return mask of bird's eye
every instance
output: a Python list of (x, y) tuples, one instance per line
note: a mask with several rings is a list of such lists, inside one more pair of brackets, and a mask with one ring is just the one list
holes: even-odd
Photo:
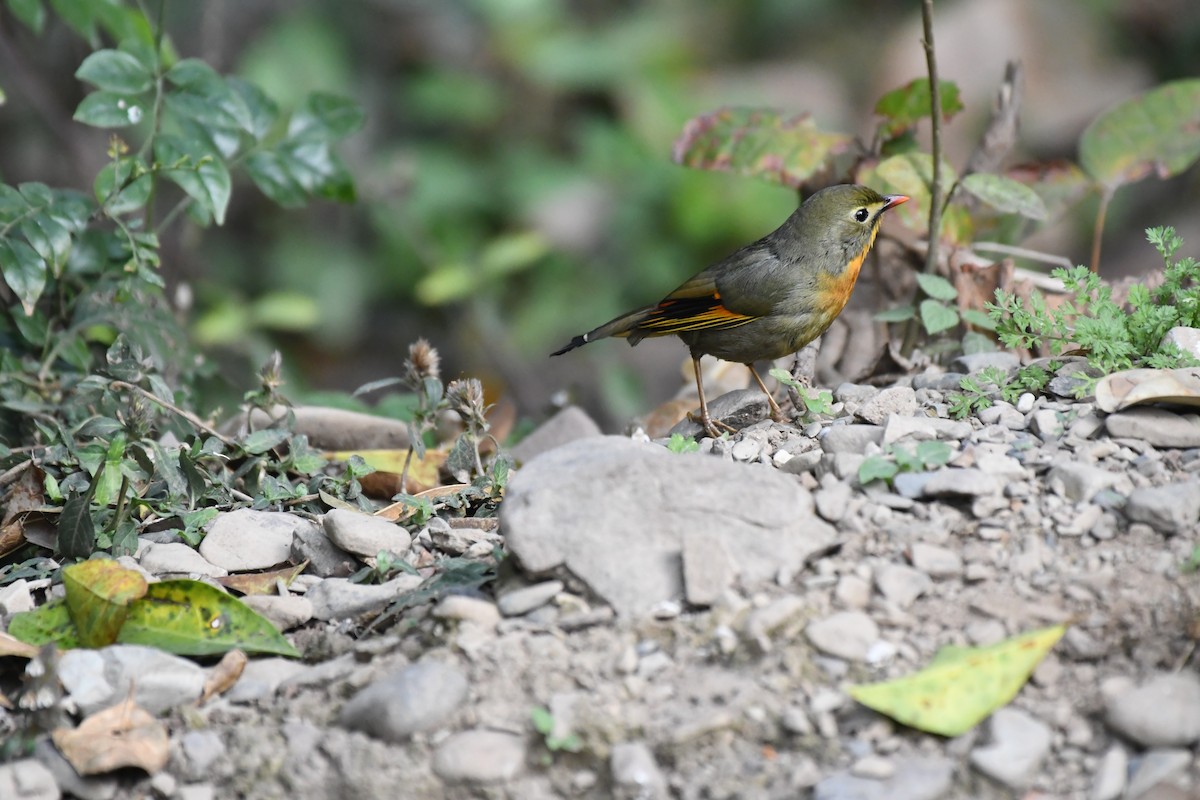
[(861, 223), (867, 221), (869, 214), (868, 209), (864, 208), (860, 208), (855, 211), (854, 216), (855, 220)]

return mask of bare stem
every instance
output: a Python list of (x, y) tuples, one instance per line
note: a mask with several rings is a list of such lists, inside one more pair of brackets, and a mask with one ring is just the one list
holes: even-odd
[[(939, 78), (934, 43), (933, 20), (933, 0), (922, 0), (923, 46), (925, 52), (930, 90), (931, 116), (932, 182), (930, 189), (930, 205), (928, 235), (928, 246), (924, 271), (929, 274), (936, 272), (938, 261), (938, 244), (943, 210), (943, 198), (941, 182), (941, 110)], [(905, 357), (910, 355), (915, 345), (921, 324), (919, 315), (908, 322), (901, 350)], [(925, 296), (918, 285), (913, 303), (918, 305)]]
[(1098, 274), (1100, 264), (1102, 237), (1106, 219), (1107, 209), (1113, 193), (1107, 187), (1102, 193), (1099, 207), (1094, 227), (1090, 266), (1092, 272)]
[(216, 438), (228, 447), (236, 447), (236, 442), (213, 428), (195, 415), (171, 403), (136, 385), (121, 381), (113, 381), (110, 386), (114, 390), (126, 390), (134, 392), (165, 409), (171, 411), (185, 420), (199, 430)]

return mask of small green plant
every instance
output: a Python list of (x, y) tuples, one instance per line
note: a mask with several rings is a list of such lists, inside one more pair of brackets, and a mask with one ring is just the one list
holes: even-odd
[[(977, 309), (961, 309), (957, 307), (958, 291), (950, 281), (939, 275), (928, 273), (917, 273), (915, 277), (918, 285), (925, 297), (917, 306), (905, 305), (885, 310), (876, 314), (875, 319), (887, 323), (904, 322), (918, 317), (925, 334), (931, 337), (944, 334), (957, 328), (962, 321), (989, 332), (995, 329), (995, 324), (987, 314)], [(969, 332), (963, 343), (963, 349), (968, 352), (994, 348), (986, 338)]]
[(897, 474), (904, 472), (915, 472), (924, 471), (947, 464), (953, 454), (952, 448), (945, 442), (933, 440), (920, 442), (912, 451), (902, 446), (889, 446), (882, 455), (868, 456), (859, 467), (858, 476), (860, 484), (865, 485), (877, 480), (884, 480), (890, 485)]
[(667, 449), (673, 453), (680, 454), (694, 452), (699, 449), (699, 443), (690, 437), (686, 437), (678, 433), (673, 433), (666, 445)]
[(795, 391), (803, 407), (800, 421), (804, 423), (813, 422), (819, 415), (828, 415), (832, 413), (833, 397), (830, 392), (823, 390), (816, 390), (806, 387), (796, 380), (788, 371), (778, 368), (771, 368), (769, 375), (785, 386)]
[(1173, 228), (1148, 228), (1147, 237), (1161, 255), (1165, 265), (1164, 282), (1154, 290), (1138, 284), (1128, 292), (1129, 312), (1112, 298), (1112, 289), (1086, 266), (1054, 270), (1052, 275), (1063, 281), (1069, 299), (1052, 309), (1041, 294), (1034, 291), (1027, 303), (1014, 294), (997, 289), (995, 303), (986, 304), (1001, 342), (1007, 347), (1028, 350), (1042, 347), (1054, 355), (1077, 349), (1087, 356), (1088, 364), (1106, 375), (1116, 371), (1138, 367), (1168, 368), (1194, 365), (1197, 361), (1162, 340), (1171, 327), (1200, 325), (1200, 264), (1193, 258), (1173, 260), (1182, 243)]
[(1021, 367), (1011, 379), (999, 367), (987, 367), (972, 375), (964, 376), (960, 381), (961, 392), (953, 393), (947, 397), (950, 415), (957, 419), (962, 419), (991, 406), (997, 394), (1007, 402), (1015, 404), (1024, 392), (1039, 393), (1044, 391), (1054, 373), (1061, 366), (1051, 360), (1044, 366), (1033, 364)]
[(417, 570), (405, 560), (388, 551), (384, 550), (378, 553), (375, 559), (375, 565), (364, 567), (350, 576), (349, 580), (354, 583), (375, 584), (383, 584), (399, 573), (403, 572), (412, 575), (418, 574)]
[(573, 733), (563, 736), (557, 736), (553, 734), (555, 723), (554, 717), (548, 709), (541, 707), (535, 707), (530, 710), (531, 720), (536, 731), (543, 737), (543, 741), (547, 751), (543, 756), (543, 761), (548, 764), (556, 753), (562, 752), (579, 753), (583, 748), (583, 744), (579, 736)]

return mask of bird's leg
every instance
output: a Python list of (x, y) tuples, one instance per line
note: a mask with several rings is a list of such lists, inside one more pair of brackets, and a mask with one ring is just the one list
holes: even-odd
[(694, 373), (700, 404), (700, 414), (698, 420), (692, 412), (687, 415), (692, 422), (698, 422), (713, 439), (718, 438), (721, 434), (718, 429), (718, 425), (724, 428), (730, 433), (734, 433), (735, 429), (725, 423), (713, 420), (709, 413), (703, 387), (701, 367), (699, 355), (692, 355)]
[(746, 364), (751, 374), (766, 397), (769, 405), (772, 420), (779, 422), (785, 422), (786, 418), (778, 404), (755, 369), (751, 364)]

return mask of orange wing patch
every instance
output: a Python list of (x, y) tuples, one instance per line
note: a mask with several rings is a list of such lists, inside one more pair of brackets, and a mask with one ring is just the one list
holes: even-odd
[(730, 329), (750, 322), (758, 318), (731, 311), (722, 304), (718, 294), (706, 297), (670, 299), (665, 300), (654, 309), (649, 316), (638, 324), (637, 329), (647, 335), (654, 336), (709, 329)]

